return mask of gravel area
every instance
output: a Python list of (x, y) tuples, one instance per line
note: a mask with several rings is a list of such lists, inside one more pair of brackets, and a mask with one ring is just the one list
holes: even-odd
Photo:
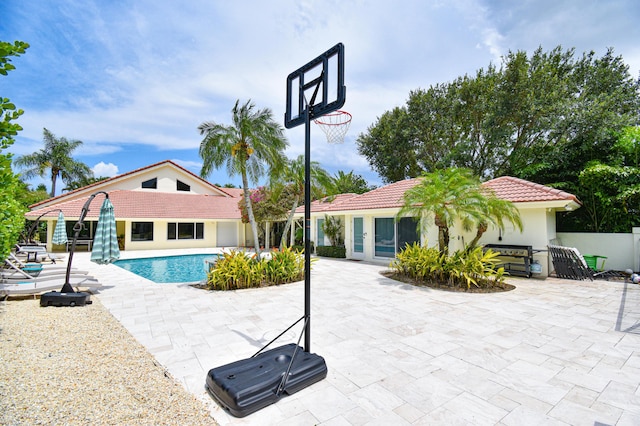
[(39, 307), (39, 300), (19, 299), (0, 302), (0, 424), (5, 425), (88, 425), (216, 425), (204, 403), (188, 393), (184, 387), (166, 372), (155, 360), (94, 297), (93, 304), (82, 307)]

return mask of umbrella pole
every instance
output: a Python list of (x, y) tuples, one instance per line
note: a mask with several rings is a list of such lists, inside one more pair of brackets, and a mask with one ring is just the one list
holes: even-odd
[(41, 218), (45, 215), (49, 213), (56, 212), (54, 211), (62, 212), (62, 209), (54, 209), (45, 212), (38, 216), (33, 224), (30, 228), (27, 235), (26, 241), (27, 243), (31, 243), (33, 241), (32, 237), (34, 232), (38, 225)]
[(83, 228), (84, 224), (83, 223), (87, 213), (88, 213), (90, 204), (97, 195), (101, 193), (105, 194), (105, 197), (108, 198), (108, 193), (104, 191), (98, 191), (90, 196), (83, 206), (81, 212), (78, 222), (74, 226), (74, 235), (71, 247), (66, 271), (65, 282), (61, 290), (62, 293), (74, 293), (73, 288), (70, 283), (70, 276), (72, 264), (73, 255), (75, 251), (76, 243), (80, 232)]

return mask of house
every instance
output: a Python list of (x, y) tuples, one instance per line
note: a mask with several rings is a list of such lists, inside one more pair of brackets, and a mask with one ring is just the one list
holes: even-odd
[[(316, 246), (329, 244), (322, 230), (325, 215), (338, 217), (344, 222), (346, 255), (347, 259), (389, 262), (406, 243), (418, 242), (436, 247), (438, 231), (436, 225), (430, 225), (425, 233), (418, 232), (416, 219), (407, 217), (396, 219), (397, 214), (403, 204), (402, 200), (404, 192), (418, 183), (419, 179), (409, 179), (390, 184), (360, 195), (352, 194), (343, 194), (335, 198), (329, 197), (313, 202), (311, 206), (311, 238)], [(534, 253), (532, 258), (543, 266), (541, 276), (547, 276), (552, 267), (546, 250), (548, 243), (556, 238), (556, 212), (574, 210), (580, 207), (580, 203), (574, 195), (555, 189), (514, 177), (499, 177), (482, 184), (494, 191), (498, 197), (513, 202), (519, 211), (524, 227), (522, 232), (509, 225), (504, 229), (489, 228), (479, 242), (486, 244), (523, 245), (532, 246)], [(453, 226), (450, 230), (450, 251), (461, 249), (475, 237), (475, 230), (467, 233), (459, 226)], [(301, 218), (304, 213), (304, 206), (296, 210), (296, 217)]]
[[(249, 224), (242, 223), (238, 202), (242, 196), (242, 189), (219, 188), (173, 162), (167, 160), (123, 174), (35, 204), (25, 216), (31, 220), (47, 221), (47, 241), (51, 241), (59, 210), (64, 212), (69, 237), (73, 236), (73, 226), (79, 219), (83, 206), (91, 195), (99, 191), (107, 192), (114, 207), (117, 230), (125, 250), (226, 247), (253, 247), (253, 236)], [(322, 225), (326, 215), (339, 217), (344, 222), (346, 255), (348, 259), (389, 262), (406, 243), (437, 244), (437, 228), (433, 224), (423, 233), (418, 232), (415, 219), (407, 217), (396, 220), (404, 192), (418, 183), (418, 179), (408, 179), (378, 188), (363, 194), (343, 194), (314, 201), (311, 206), (311, 236), (316, 246), (329, 244), (322, 231)], [(542, 276), (547, 276), (551, 266), (546, 250), (547, 244), (556, 238), (556, 212), (578, 209), (581, 204), (574, 195), (514, 177), (499, 177), (482, 184), (494, 190), (498, 197), (511, 201), (519, 209), (524, 228), (523, 233), (509, 225), (504, 229), (491, 228), (482, 236), (481, 243), (533, 246), (533, 258), (542, 265)], [(79, 240), (87, 242), (92, 240), (103, 195), (98, 195), (91, 204)], [(450, 250), (458, 250), (474, 238), (475, 231), (466, 232), (455, 225), (450, 231)], [(296, 210), (296, 219), (303, 218), (304, 206)], [(54, 248), (48, 242), (48, 251)]]
[[(26, 214), (27, 219), (34, 220), (41, 216), (40, 220), (47, 222), (47, 242), (51, 241), (59, 211), (63, 212), (67, 227), (67, 233), (70, 239), (74, 236), (73, 227), (79, 219), (83, 206), (92, 194), (102, 191), (107, 192), (115, 212), (117, 233), (121, 238), (121, 246), (127, 250), (250, 246), (254, 243), (249, 225), (242, 224), (238, 202), (242, 195), (242, 190), (217, 187), (175, 163), (167, 160), (104, 180), (41, 202), (31, 206), (31, 211)], [(103, 195), (97, 195), (90, 205), (84, 221), (85, 227), (80, 234), (78, 240), (88, 244), (93, 239)], [(48, 243), (48, 251), (54, 248)]]

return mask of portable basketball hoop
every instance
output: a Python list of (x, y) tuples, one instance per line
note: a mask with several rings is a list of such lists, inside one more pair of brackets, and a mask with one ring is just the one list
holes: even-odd
[[(292, 394), (325, 378), (328, 371), (324, 358), (311, 352), (310, 346), (311, 314), (311, 207), (311, 189), (310, 156), (311, 122), (315, 121), (324, 131), (329, 143), (342, 143), (351, 121), (351, 114), (339, 110), (345, 103), (346, 89), (344, 82), (344, 46), (339, 43), (287, 76), (287, 101), (284, 124), (288, 129), (305, 124), (305, 179), (304, 202), (305, 210), (304, 315), (250, 358), (243, 359), (209, 370), (205, 385), (212, 397), (234, 416), (243, 417), (278, 401), (281, 397)], [(305, 324), (297, 342), (263, 351), (299, 322)], [(299, 343), (304, 335), (304, 349)]]
[(328, 143), (333, 144), (340, 144), (344, 143), (344, 138), (350, 126), (352, 115), (346, 111), (338, 110), (337, 111), (330, 113), (324, 115), (314, 121), (321, 129), (325, 133)]

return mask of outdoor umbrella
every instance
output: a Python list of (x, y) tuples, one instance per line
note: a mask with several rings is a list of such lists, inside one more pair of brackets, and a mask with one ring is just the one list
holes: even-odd
[(68, 242), (68, 238), (66, 230), (64, 215), (62, 211), (60, 211), (57, 221), (52, 240), (52, 243), (56, 245), (60, 245), (64, 244)]
[(91, 261), (100, 264), (108, 264), (118, 259), (120, 255), (116, 231), (116, 225), (113, 206), (109, 199), (105, 198), (100, 210), (96, 232), (94, 238), (91, 256)]

